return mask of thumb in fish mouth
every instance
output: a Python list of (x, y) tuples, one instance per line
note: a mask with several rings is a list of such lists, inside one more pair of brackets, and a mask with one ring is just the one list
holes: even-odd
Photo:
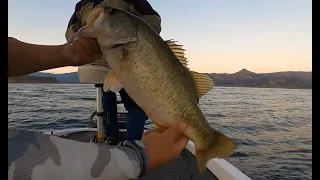
[(82, 27), (68, 39), (68, 44), (71, 44), (77, 36), (78, 37), (91, 38), (95, 38), (96, 40), (97, 36), (97, 33), (95, 28), (93, 24), (87, 24), (87, 25)]

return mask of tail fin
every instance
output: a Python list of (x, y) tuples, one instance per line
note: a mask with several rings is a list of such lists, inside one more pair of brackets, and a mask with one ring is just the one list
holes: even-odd
[(214, 129), (213, 135), (214, 139), (208, 147), (207, 149), (201, 150), (196, 150), (196, 155), (199, 173), (202, 175), (206, 167), (208, 161), (213, 158), (225, 158), (231, 155), (236, 148), (236, 144), (229, 138), (225, 135), (215, 130)]

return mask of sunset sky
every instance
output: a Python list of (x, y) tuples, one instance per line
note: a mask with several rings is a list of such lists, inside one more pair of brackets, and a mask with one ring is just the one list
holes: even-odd
[[(186, 48), (190, 68), (200, 72), (233, 73), (244, 68), (258, 73), (265, 72), (288, 71), (312, 71), (312, 0), (306, 0), (193, 0), (149, 0), (150, 4), (162, 16), (162, 29), (161, 36), (165, 39), (176, 39)], [(48, 44), (61, 44), (66, 42), (64, 35), (69, 19), (73, 12), (77, 0), (10, 0), (8, 8), (9, 17), (8, 22), (8, 35), (29, 43)], [(55, 73), (63, 73), (77, 71), (74, 67), (58, 68), (48, 71)]]

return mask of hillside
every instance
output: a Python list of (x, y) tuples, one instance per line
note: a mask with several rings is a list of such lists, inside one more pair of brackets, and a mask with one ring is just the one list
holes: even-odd
[(44, 77), (30, 76), (26, 75), (26, 76), (13, 77), (9, 77), (8, 79), (8, 83), (37, 83), (35, 84), (40, 83), (50, 83), (50, 84), (54, 83), (58, 83), (58, 80), (54, 77), (53, 76), (49, 77)]
[(56, 78), (58, 82), (63, 83), (69, 83), (76, 84), (80, 83), (78, 76), (78, 73), (76, 72), (60, 74), (55, 74), (39, 72), (37, 72), (35, 73), (29, 74), (29, 76), (36, 77), (54, 77)]
[[(247, 70), (247, 69), (243, 69), (240, 71), (232, 74), (220, 73), (204, 73), (211, 77), (214, 81), (216, 86), (242, 87), (251, 87), (274, 88), (280, 88), (303, 89), (312, 89), (312, 72), (302, 72), (296, 71), (268, 73), (255, 73)], [(37, 72), (38, 73), (33, 73), (26, 77), (24, 76), (17, 79), (13, 78), (8, 78), (9, 83), (69, 83), (76, 84), (80, 83), (77, 72), (68, 73), (64, 74), (56, 74)]]
[(243, 69), (240, 71), (232, 74), (228, 74), (222, 73), (223, 74), (211, 73), (205, 73), (208, 75), (214, 80), (216, 86), (221, 86), (242, 87), (251, 87), (274, 88), (279, 88), (302, 89), (312, 89), (312, 72), (287, 72), (265, 73), (256, 73)]

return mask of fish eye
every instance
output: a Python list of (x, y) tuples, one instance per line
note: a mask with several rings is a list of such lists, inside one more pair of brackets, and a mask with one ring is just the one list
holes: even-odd
[(108, 8), (108, 10), (109, 14), (113, 14), (115, 12), (114, 9), (115, 8)]

